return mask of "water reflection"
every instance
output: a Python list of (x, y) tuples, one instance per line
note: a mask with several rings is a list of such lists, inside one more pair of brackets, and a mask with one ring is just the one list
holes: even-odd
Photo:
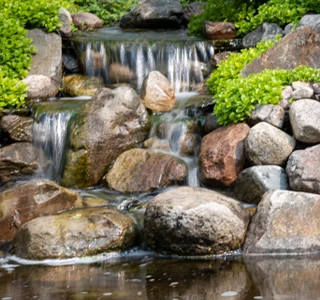
[(243, 259), (239, 256), (231, 258), (206, 260), (191, 260), (157, 257), (153, 254), (145, 253), (115, 257), (103, 262), (88, 264), (79, 264), (63, 266), (23, 265), (10, 261), (0, 264), (0, 299), (128, 299), (132, 300), (137, 299), (160, 300), (170, 299), (193, 300), (217, 300), (228, 299), (232, 300), (267, 299), (320, 299), (320, 293), (319, 282), (320, 278), (319, 257), (265, 258), (247, 257)]

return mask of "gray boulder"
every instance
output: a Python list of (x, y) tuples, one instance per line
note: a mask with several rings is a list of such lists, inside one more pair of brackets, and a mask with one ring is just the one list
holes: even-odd
[(304, 16), (303, 16), (299, 22), (298, 25), (298, 27), (306, 26), (309, 27), (316, 29), (320, 24), (320, 15), (318, 14), (308, 14)]
[(96, 185), (102, 177), (106, 174), (108, 169), (111, 164), (120, 154), (144, 141), (148, 133), (149, 125), (149, 118), (145, 108), (136, 92), (131, 87), (123, 86), (113, 90), (106, 88), (100, 89), (84, 107), (78, 121), (74, 123), (71, 129), (71, 148), (67, 153), (66, 164), (62, 179), (62, 186), (71, 186), (86, 187)]
[(277, 25), (273, 23), (263, 23), (263, 24), (245, 36), (242, 41), (243, 45), (243, 47), (247, 48), (254, 47), (261, 41), (274, 40), (278, 34), (282, 36), (284, 35), (284, 31)]
[(315, 146), (311, 147), (304, 150), (297, 150), (292, 153), (288, 160), (286, 171), (289, 177), (289, 181), (290, 187), (293, 190), (320, 194), (320, 174), (319, 170), (320, 166), (320, 144)]
[(125, 28), (176, 28), (181, 26), (183, 21), (183, 8), (178, 0), (147, 0), (142, 2), (135, 8), (125, 15), (120, 19), (120, 27)]
[(241, 172), (237, 179), (235, 187), (235, 192), (239, 200), (246, 203), (251, 203), (258, 204), (261, 200), (264, 193), (270, 190), (286, 190), (289, 188), (287, 175), (284, 169), (278, 166), (255, 166), (248, 168)]
[(240, 248), (243, 242), (249, 220), (249, 215), (246, 209), (238, 202), (217, 192), (202, 188), (180, 187), (158, 195), (150, 202), (145, 213), (145, 233), (147, 244), (155, 250), (160, 252), (177, 254), (182, 255), (203, 255), (218, 254), (234, 250)]
[(14, 254), (22, 258), (35, 259), (58, 258), (66, 258), (88, 256), (106, 252), (110, 252), (124, 250), (133, 245), (136, 235), (136, 227), (134, 221), (129, 217), (113, 210), (101, 208), (88, 208), (81, 210), (74, 210), (57, 215), (40, 217), (30, 221), (20, 228), (13, 241)]
[(298, 140), (302, 142), (309, 143), (316, 143), (320, 142), (320, 104), (318, 101), (310, 99), (304, 99), (294, 102), (291, 106), (289, 112), (290, 121), (294, 136)]
[(320, 225), (318, 218), (320, 211), (320, 196), (315, 194), (276, 190), (267, 192), (258, 206), (257, 211), (250, 224), (246, 238), (243, 250), (245, 254), (270, 254), (274, 253), (281, 254), (286, 254), (318, 253), (320, 250)]
[(265, 105), (257, 105), (252, 111), (248, 120), (249, 124), (253, 126), (261, 122), (266, 122), (270, 124), (279, 128), (282, 128), (283, 126), (285, 114), (284, 108), (279, 105), (275, 105), (267, 104)]
[(251, 128), (246, 139), (245, 143), (245, 147), (246, 155), (250, 162), (254, 165), (284, 165), (287, 159), (294, 149), (296, 144), (295, 139), (279, 129), (265, 122), (261, 122)]

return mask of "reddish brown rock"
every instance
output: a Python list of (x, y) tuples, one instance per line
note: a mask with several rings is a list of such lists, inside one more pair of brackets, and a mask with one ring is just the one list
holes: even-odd
[(235, 25), (229, 22), (216, 22), (206, 21), (205, 24), (204, 29), (204, 33), (207, 38), (215, 40), (219, 40), (232, 39), (236, 37), (236, 30)]
[(0, 193), (0, 240), (8, 241), (14, 238), (20, 226), (29, 221), (39, 216), (55, 214), (63, 210), (82, 206), (82, 200), (79, 194), (66, 189), (48, 180), (42, 180), (38, 181), (33, 181)]
[(97, 28), (102, 28), (103, 26), (102, 20), (93, 14), (87, 12), (83, 12), (81, 13), (73, 14), (72, 17), (74, 24), (78, 29), (83, 30)]
[(262, 72), (265, 69), (293, 69), (298, 66), (303, 65), (315, 68), (320, 68), (320, 56), (319, 33), (313, 31), (308, 27), (302, 27), (284, 37), (281, 41), (267, 51), (262, 55), (254, 60), (244, 68), (243, 73), (245, 75)]
[(210, 186), (230, 186), (234, 184), (239, 173), (244, 169), (245, 159), (245, 139), (250, 129), (247, 124), (242, 123), (232, 125), (215, 130), (203, 138), (200, 149), (199, 160), (200, 178), (203, 183)]
[(107, 182), (110, 188), (122, 192), (146, 192), (172, 185), (183, 183), (187, 176), (188, 172), (187, 166), (185, 164), (182, 160), (173, 156), (162, 153), (144, 149), (132, 149), (121, 154), (116, 160), (111, 170), (104, 178)]

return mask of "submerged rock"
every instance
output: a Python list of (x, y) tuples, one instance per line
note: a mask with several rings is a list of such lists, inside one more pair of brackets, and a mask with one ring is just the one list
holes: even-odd
[(294, 253), (298, 254), (307, 253), (319, 253), (320, 249), (320, 224), (317, 219), (320, 213), (320, 196), (315, 194), (276, 190), (267, 192), (263, 197), (251, 222), (249, 227), (244, 246), (244, 254), (257, 253), (261, 254), (276, 253), (280, 254), (289, 253)]
[(109, 67), (109, 77), (112, 82), (121, 83), (129, 83), (133, 80), (134, 80), (136, 76), (134, 72), (127, 66), (117, 63), (112, 63)]
[(55, 214), (64, 210), (82, 206), (82, 200), (79, 194), (59, 186), (54, 182), (47, 180), (38, 180), (26, 183), (0, 193), (0, 240), (7, 241), (13, 239), (17, 231), (22, 225), (31, 220), (40, 216)]
[(149, 118), (144, 106), (140, 101), (139, 97), (133, 89), (126, 86), (123, 86), (113, 90), (105, 88), (99, 90), (85, 106), (77, 124), (74, 124), (71, 130), (71, 148), (67, 153), (66, 164), (62, 179), (62, 186), (71, 186), (86, 187), (96, 185), (99, 181), (106, 173), (112, 161), (125, 151), (136, 146), (144, 140), (148, 133), (149, 125)]
[(33, 139), (32, 134), (33, 119), (32, 118), (15, 115), (6, 115), (8, 116), (4, 116), (1, 118), (0, 127), (6, 132), (7, 132), (12, 140), (22, 142), (32, 142)]
[(171, 110), (174, 105), (176, 101), (174, 91), (168, 79), (161, 73), (157, 71), (151, 71), (148, 76), (144, 79), (143, 84), (141, 90), (141, 98), (144, 105), (149, 109), (154, 112), (166, 112)]
[(167, 186), (183, 183), (187, 177), (188, 171), (187, 167), (181, 159), (170, 155), (150, 150), (138, 149), (132, 149), (121, 154), (116, 160), (112, 168), (105, 177), (109, 187), (118, 191), (127, 193), (134, 192), (148, 192), (154, 190), (163, 188)]
[(320, 145), (315, 145), (317, 146), (310, 147), (303, 150), (297, 150), (292, 153), (288, 160), (286, 171), (289, 177), (289, 183), (292, 190), (315, 193), (320, 194), (320, 171), (319, 173), (320, 165)]
[(248, 125), (244, 124), (234, 124), (226, 127), (222, 127), (208, 134), (202, 139), (199, 156), (199, 169), (201, 182), (210, 186), (230, 186), (234, 184), (240, 172), (244, 169), (245, 161), (245, 150), (244, 146), (246, 137), (250, 129)]
[(15, 255), (24, 258), (32, 259), (63, 258), (80, 257), (94, 255), (101, 253), (124, 250), (133, 245), (136, 235), (137, 230), (134, 222), (130, 217), (113, 210), (101, 208), (89, 208), (81, 210), (75, 210), (63, 213), (59, 215), (39, 217), (27, 223), (20, 228), (13, 242), (13, 251)]
[(145, 233), (147, 244), (156, 251), (160, 252), (177, 254), (182, 255), (200, 255), (219, 254), (241, 248), (249, 221), (249, 215), (246, 209), (238, 202), (217, 192), (202, 188), (180, 187), (158, 195), (150, 202), (145, 213)]

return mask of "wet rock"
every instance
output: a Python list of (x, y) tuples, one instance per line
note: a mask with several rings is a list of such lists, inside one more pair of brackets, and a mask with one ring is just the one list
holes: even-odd
[(202, 255), (217, 254), (234, 250), (240, 248), (243, 242), (249, 220), (249, 215), (246, 209), (240, 203), (217, 192), (202, 188), (180, 187), (156, 196), (149, 204), (145, 213), (145, 234), (147, 243), (150, 247), (159, 252), (172, 253), (182, 255)]
[(216, 115), (212, 114), (208, 114), (206, 117), (203, 130), (204, 130), (204, 133), (207, 134), (217, 129), (222, 126), (218, 123), (218, 117)]
[(149, 129), (149, 118), (144, 106), (140, 101), (139, 97), (133, 89), (126, 86), (123, 86), (116, 89), (112, 90), (106, 88), (100, 89), (84, 107), (78, 121), (73, 125), (70, 136), (71, 148), (67, 153), (66, 164), (62, 180), (62, 185), (70, 186), (86, 187), (96, 185), (106, 172), (113, 160), (117, 158), (120, 154), (144, 141)]
[(91, 13), (86, 12), (82, 12), (80, 13), (72, 14), (72, 19), (74, 24), (78, 29), (83, 30), (98, 28), (102, 28), (103, 27), (103, 23), (101, 19), (93, 14)]
[(310, 147), (304, 150), (297, 150), (292, 153), (288, 160), (286, 171), (289, 177), (289, 181), (290, 187), (293, 190), (320, 194), (320, 175), (319, 171), (320, 165), (320, 145), (315, 145), (317, 146)]
[(82, 200), (79, 194), (59, 186), (54, 182), (47, 180), (38, 180), (36, 181), (31, 181), (0, 193), (0, 239), (5, 241), (12, 240), (21, 226), (27, 222), (42, 215), (52, 215), (64, 210), (82, 206)]
[(184, 156), (193, 156), (198, 154), (200, 146), (201, 141), (201, 137), (197, 134), (193, 133), (188, 133), (184, 135), (180, 145), (180, 149), (179, 153)]
[(294, 136), (298, 140), (302, 142), (309, 143), (316, 143), (320, 142), (320, 104), (318, 101), (310, 99), (305, 99), (294, 102), (291, 106), (289, 113), (290, 121)]
[(205, 21), (204, 29), (204, 33), (207, 38), (210, 39), (217, 40), (221, 40), (232, 39), (236, 37), (236, 29), (233, 23), (227, 22), (217, 22)]
[(98, 89), (104, 86), (104, 84), (102, 78), (94, 77), (86, 77), (88, 76), (73, 74), (75, 75), (68, 75), (64, 77), (64, 92), (71, 96), (80, 96), (84, 95), (88, 96), (92, 96), (96, 93)]
[(243, 250), (245, 254), (254, 253), (265, 254), (270, 253), (279, 253), (277, 254), (291, 253), (302, 254), (319, 252), (320, 248), (319, 233), (320, 235), (320, 225), (318, 221), (318, 217), (320, 212), (320, 196), (316, 194), (277, 190), (268, 192), (264, 195), (250, 224), (246, 238)]
[(82, 202), (84, 207), (102, 207), (106, 206), (110, 204), (109, 201), (101, 198), (89, 197), (84, 197)]
[(89, 50), (91, 51), (84, 51), (80, 56), (80, 60), (83, 68), (87, 74), (95, 74), (99, 73), (101, 74), (103, 70), (107, 67), (107, 63), (105, 54), (99, 52), (94, 50)]
[(279, 129), (265, 122), (261, 122), (251, 128), (248, 135), (245, 143), (246, 155), (250, 162), (254, 165), (277, 165), (281, 166), (284, 165), (287, 159), (294, 149), (296, 144), (295, 139)]
[(120, 19), (120, 27), (125, 28), (177, 28), (181, 26), (183, 21), (183, 9), (179, 1), (177, 0), (168, 1), (164, 0), (147, 0), (142, 2), (135, 8), (125, 15)]
[(170, 146), (169, 141), (163, 139), (159, 139), (155, 137), (147, 140), (143, 143), (143, 147), (145, 148), (152, 149), (156, 149), (170, 152), (171, 150)]
[(58, 94), (60, 86), (60, 83), (59, 83), (53, 79), (47, 76), (41, 75), (30, 75), (21, 81), (28, 85), (27, 98), (30, 99), (39, 99), (44, 100), (51, 97), (55, 97)]
[(283, 126), (285, 114), (284, 108), (279, 105), (274, 105), (268, 104), (266, 105), (257, 105), (252, 111), (248, 120), (249, 124), (253, 126), (261, 122), (266, 122), (270, 124), (279, 128), (282, 128)]
[(109, 78), (110, 78), (112, 82), (123, 83), (129, 83), (133, 80), (135, 79), (135, 73), (127, 66), (116, 63), (114, 63), (109, 66)]
[[(26, 82), (31, 85), (28, 92), (28, 98), (41, 98), (52, 97), (56, 95), (59, 90), (62, 79), (62, 42), (61, 37), (54, 33), (46, 33), (39, 29), (33, 29), (29, 30), (27, 36), (33, 40), (33, 44), (37, 50), (37, 53), (33, 56), (32, 61), (32, 65), (27, 78), (31, 78)], [(42, 91), (43, 95), (39, 94), (35, 91), (29, 95), (33, 89), (38, 85), (32, 81), (39, 80), (42, 77), (29, 77), (32, 75), (41, 75), (45, 77), (43, 79), (45, 87), (41, 88), (39, 85), (40, 90), (39, 93)], [(34, 92), (37, 95), (32, 96)], [(49, 79), (45, 79), (46, 76)]]
[(154, 190), (163, 188), (167, 186), (183, 183), (187, 177), (188, 171), (187, 167), (181, 159), (170, 155), (150, 150), (140, 149), (132, 149), (121, 154), (116, 160), (112, 168), (108, 173), (105, 178), (110, 188), (118, 191), (127, 193), (134, 192), (148, 192)]
[(164, 75), (157, 71), (151, 71), (148, 75), (144, 80), (141, 90), (141, 98), (143, 103), (146, 107), (154, 112), (163, 112), (170, 111), (174, 105), (176, 100), (175, 96), (174, 91), (168, 79)]
[[(310, 29), (309, 27), (301, 27), (286, 36), (277, 44), (269, 49), (262, 55), (251, 62), (243, 69), (242, 74), (245, 75), (253, 74), (262, 72), (265, 69), (283, 69), (290, 70), (302, 65), (308, 66), (314, 68), (320, 68), (320, 56), (319, 33)], [(304, 54), (308, 52), (308, 56)]]
[(185, 24), (188, 24), (190, 21), (192, 16), (198, 15), (204, 12), (203, 5), (203, 3), (198, 2), (194, 2), (190, 4), (183, 10), (183, 19)]
[(244, 261), (255, 286), (260, 291), (260, 295), (263, 295), (263, 299), (278, 299), (285, 298), (293, 300), (308, 299), (317, 299), (319, 292), (319, 287), (317, 283), (320, 279), (320, 265), (317, 256), (305, 256), (277, 257), (267, 257), (251, 256), (245, 257)]
[(16, 143), (0, 148), (0, 186), (6, 182), (24, 178), (29, 177), (39, 172), (48, 165), (48, 161), (46, 161), (45, 155), (43, 151), (34, 146), (30, 143), (20, 142), (21, 143)]
[(210, 62), (213, 67), (217, 67), (220, 63), (222, 61), (226, 60), (228, 56), (233, 52), (229, 51), (225, 51), (223, 52), (222, 52), (215, 54), (210, 58)]
[(243, 39), (242, 44), (243, 42), (243, 47), (247, 48), (254, 47), (261, 41), (273, 40), (275, 39), (277, 35), (279, 35), (283, 36), (284, 34), (283, 30), (276, 24), (272, 23), (264, 23), (251, 32), (246, 35)]
[(16, 115), (8, 115), (1, 118), (0, 127), (6, 132), (7, 132), (12, 140), (22, 142), (32, 142), (33, 137), (32, 136), (32, 131), (33, 119), (28, 117), (24, 117)]
[(75, 210), (63, 213), (59, 215), (40, 217), (30, 221), (20, 228), (13, 242), (14, 254), (22, 258), (35, 259), (58, 258), (66, 258), (88, 256), (106, 252), (125, 250), (133, 245), (136, 234), (136, 228), (133, 220), (129, 217), (113, 210), (100, 208), (88, 208), (81, 210)]
[(68, 10), (62, 7), (59, 10), (59, 18), (62, 25), (58, 30), (62, 37), (70, 38), (72, 35), (72, 29), (71, 25), (72, 19), (71, 15)]
[(295, 100), (305, 99), (309, 99), (313, 98), (314, 94), (314, 92), (313, 88), (309, 87), (302, 87), (298, 89), (297, 89), (292, 92), (291, 97)]
[(63, 54), (62, 58), (63, 64), (64, 69), (69, 73), (73, 74), (77, 73), (81, 73), (81, 69), (80, 64), (78, 60), (72, 52), (73, 51), (65, 51)]
[(228, 127), (222, 127), (208, 134), (202, 139), (199, 156), (199, 169), (201, 182), (210, 186), (230, 186), (234, 184), (237, 178), (237, 177), (244, 168), (245, 162), (245, 158), (244, 145), (245, 139), (250, 129), (248, 125), (242, 123), (226, 126)]
[(289, 188), (287, 175), (284, 169), (278, 166), (255, 166), (246, 169), (238, 176), (235, 187), (235, 192), (239, 200), (246, 203), (251, 203), (258, 204), (261, 200), (264, 193), (270, 190), (288, 190)]

